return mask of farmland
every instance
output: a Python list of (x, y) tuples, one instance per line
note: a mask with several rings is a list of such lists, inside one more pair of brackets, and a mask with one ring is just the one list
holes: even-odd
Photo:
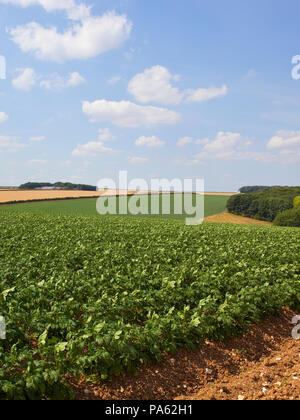
[[(60, 199), (83, 198), (98, 197), (104, 194), (107, 195), (121, 195), (132, 194), (136, 191), (118, 190), (87, 191), (65, 190), (20, 190), (16, 188), (6, 188), (0, 189), (0, 203), (4, 203), (25, 202), (30, 201), (53, 200)], [(228, 198), (236, 193), (210, 193), (206, 192), (205, 195), (208, 196), (224, 196)]]
[[(15, 205), (8, 205), (0, 206), (0, 210), (8, 210), (10, 209), (18, 212), (22, 212), (26, 211), (36, 213), (75, 215), (93, 215), (97, 214), (96, 209), (96, 203), (97, 199), (78, 199), (74, 200), (52, 201), (45, 202), (27, 203)], [(226, 204), (229, 197), (221, 195), (205, 195), (204, 201), (205, 209), (204, 213), (206, 217), (223, 212), (226, 208)], [(172, 214), (172, 208), (174, 208), (174, 196), (170, 196), (171, 200), (171, 214), (163, 217), (170, 218), (182, 219), (186, 217), (185, 213), (178, 215)], [(162, 201), (162, 196), (160, 196), (160, 206)], [(162, 217), (161, 212), (157, 217)], [(118, 197), (116, 201), (120, 201)], [(150, 204), (150, 197), (149, 202)]]
[(9, 209), (5, 206), (1, 207), (0, 290), (0, 314), (5, 317), (7, 325), (7, 339), (0, 342), (0, 398), (73, 398), (67, 379), (87, 375), (90, 380), (101, 382), (125, 370), (132, 371), (142, 364), (159, 360), (164, 352), (172, 352), (182, 347), (192, 348), (207, 338), (224, 340), (245, 330), (251, 322), (257, 322), (270, 315), (278, 313), (283, 306), (297, 307), (300, 302), (300, 229), (257, 226), (238, 226), (206, 224), (199, 226), (186, 226), (179, 220), (151, 219), (111, 216), (34, 213), (19, 210), (23, 205)]

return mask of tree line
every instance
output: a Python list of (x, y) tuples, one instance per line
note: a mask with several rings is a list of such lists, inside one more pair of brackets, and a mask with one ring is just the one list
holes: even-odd
[(95, 191), (97, 190), (96, 186), (87, 185), (83, 184), (75, 184), (68, 182), (57, 182), (53, 184), (52, 183), (30, 182), (29, 182), (19, 186), (19, 189), (26, 190), (32, 190), (46, 188), (50, 188), (64, 190), (72, 190), (91, 191)]
[[(298, 204), (298, 199), (295, 200), (296, 196), (300, 196), (300, 187), (244, 187), (241, 190), (245, 191), (244, 188), (250, 190), (253, 188), (255, 192), (250, 192), (237, 195), (230, 197), (227, 204), (227, 208), (229, 212), (235, 214), (257, 219), (273, 222), (279, 214), (294, 208), (294, 200)], [(293, 210), (293, 212), (298, 212), (298, 210)], [(299, 209), (297, 205), (296, 209)]]

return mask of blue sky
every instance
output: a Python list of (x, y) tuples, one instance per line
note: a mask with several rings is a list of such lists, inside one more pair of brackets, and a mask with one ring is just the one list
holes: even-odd
[(0, 0), (0, 53), (6, 60), (6, 79), (0, 81), (0, 185), (16, 185), (29, 181), (67, 181), (96, 184), (103, 176), (116, 178), (119, 170), (128, 170), (130, 177), (204, 178), (207, 191), (234, 191), (243, 185), (299, 185), (300, 143), (300, 79), (292, 78), (292, 57), (300, 55), (299, 2), (295, 0), (284, 2), (276, 0), (227, 1), (179, 0)]

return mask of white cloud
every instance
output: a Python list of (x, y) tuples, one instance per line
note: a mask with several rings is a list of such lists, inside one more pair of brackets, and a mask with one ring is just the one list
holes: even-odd
[(215, 98), (220, 97), (227, 95), (228, 91), (228, 89), (226, 85), (224, 85), (220, 88), (214, 88), (216, 87), (208, 88), (202, 88), (195, 90), (190, 89), (186, 91), (186, 101), (189, 102), (201, 102), (210, 100)]
[(157, 136), (153, 136), (149, 137), (141, 136), (135, 141), (135, 145), (138, 146), (157, 147), (162, 147), (165, 143), (164, 141), (160, 140)]
[(129, 160), (131, 164), (145, 164), (149, 161), (148, 160), (147, 158), (132, 156), (134, 157), (129, 157), (128, 160)]
[(72, 151), (72, 155), (76, 157), (88, 156), (93, 157), (99, 156), (99, 155), (108, 153), (112, 153), (114, 151), (110, 148), (108, 148), (100, 141), (93, 141), (85, 144), (80, 144)]
[(109, 79), (108, 79), (107, 83), (111, 85), (115, 85), (117, 83), (121, 80), (121, 76), (113, 76)]
[(281, 130), (276, 133), (276, 135), (271, 138), (268, 143), (267, 146), (268, 149), (277, 152), (277, 159), (284, 163), (291, 163), (300, 162), (300, 131), (291, 131)]
[(252, 160), (263, 163), (270, 163), (291, 164), (300, 162), (300, 131), (279, 131), (276, 135), (272, 137), (266, 145), (266, 149), (271, 150), (259, 151), (253, 150), (251, 141), (243, 136), (239, 133), (227, 132), (219, 132), (213, 140), (207, 138), (194, 140), (192, 137), (185, 137), (179, 140), (177, 145), (182, 147), (186, 144), (190, 143), (202, 145), (201, 151), (193, 155), (191, 160), (185, 161), (185, 165), (193, 165), (202, 164), (207, 160), (211, 159), (234, 160)]
[(209, 100), (218, 97), (226, 95), (228, 91), (226, 84), (220, 88), (212, 88), (188, 89), (181, 91), (176, 87), (172, 86), (172, 82), (175, 82), (179, 80), (179, 75), (172, 75), (168, 69), (162, 66), (158, 65), (151, 68), (147, 69), (142, 73), (138, 74), (131, 79), (128, 86), (128, 91), (140, 102), (145, 103), (154, 102), (166, 105), (169, 104), (177, 105), (183, 102), (199, 102)]
[(208, 138), (205, 138), (201, 139), (197, 139), (195, 140), (195, 144), (200, 145), (204, 145), (208, 143), (209, 141), (209, 139)]
[(158, 65), (146, 70), (142, 73), (136, 75), (129, 83), (128, 90), (135, 98), (137, 100), (143, 103), (155, 102), (167, 105), (168, 104), (179, 104), (183, 98), (183, 94), (179, 92), (178, 88), (171, 86), (171, 81), (176, 79), (167, 68)]
[(36, 84), (37, 76), (33, 68), (26, 68), (24, 69), (18, 69), (19, 73), (19, 74), (16, 78), (12, 80), (12, 84), (14, 88), (25, 91), (29, 91)]
[(55, 26), (48, 27), (44, 27), (38, 23), (32, 22), (9, 30), (12, 39), (20, 48), (24, 52), (30, 52), (35, 54), (37, 59), (59, 62), (78, 59), (87, 59), (119, 47), (128, 39), (131, 31), (132, 25), (125, 15), (118, 15), (114, 12), (108, 12), (100, 16), (90, 16), (86, 17), (79, 22), (74, 23), (67, 29), (63, 32), (59, 32)]
[(32, 87), (37, 84), (38, 79), (43, 79), (39, 82), (39, 86), (47, 90), (60, 90), (69, 87), (75, 87), (85, 82), (85, 79), (77, 72), (69, 73), (68, 77), (63, 77), (57, 73), (54, 73), (46, 78), (37, 75), (34, 69), (30, 68), (23, 69), (18, 69), (19, 75), (12, 81), (12, 85), (17, 89), (25, 91), (30, 91)]
[(54, 73), (47, 79), (41, 81), (39, 86), (47, 90), (60, 90), (64, 88), (65, 84), (63, 77), (56, 73)]
[(85, 82), (85, 79), (77, 72), (73, 72), (75, 73), (70, 73), (68, 77), (66, 78), (65, 78), (61, 76), (57, 73), (52, 74), (48, 79), (41, 80), (40, 84), (40, 88), (41, 87), (47, 90), (61, 90), (68, 87), (75, 87)]
[(185, 136), (187, 137), (180, 138), (177, 143), (178, 148), (179, 147), (183, 147), (188, 144), (192, 144), (203, 145), (208, 143), (209, 141), (210, 140), (206, 138), (204, 139), (194, 139), (193, 137)]
[(203, 149), (208, 152), (211, 153), (226, 153), (233, 150), (240, 144), (241, 144), (243, 140), (241, 134), (237, 133), (227, 132), (219, 132), (217, 135), (215, 140), (209, 142), (205, 145)]
[(99, 141), (105, 142), (107, 141), (111, 141), (115, 139), (115, 136), (111, 134), (110, 130), (109, 128), (105, 128), (103, 129), (99, 129), (99, 135), (98, 137)]
[(45, 140), (45, 136), (37, 136), (35, 137), (31, 137), (30, 140), (32, 142), (40, 142)]
[(267, 151), (254, 151), (249, 148), (253, 144), (247, 139), (242, 137), (241, 133), (223, 132), (219, 132), (214, 140), (209, 140), (203, 147), (201, 152), (193, 156), (196, 159), (203, 161), (207, 159), (218, 159), (241, 160), (252, 160), (263, 163), (292, 163), (300, 161), (300, 132), (291, 132), (279, 131), (276, 136), (272, 137), (267, 146), (268, 149), (279, 149), (279, 152), (275, 153), (271, 153)]
[(72, 151), (72, 155), (76, 157), (80, 157), (84, 156), (95, 157), (104, 154), (110, 153), (114, 153), (114, 150), (105, 146), (104, 143), (105, 142), (111, 141), (115, 139), (115, 136), (113, 136), (108, 127), (103, 129), (99, 129), (98, 140), (89, 142), (85, 144), (80, 144)]
[(90, 14), (90, 7), (89, 7), (82, 3), (78, 4), (73, 0), (0, 0), (0, 3), (6, 4), (10, 4), (23, 7), (38, 5), (42, 6), (47, 12), (52, 12), (56, 10), (66, 11), (70, 19), (79, 20), (88, 17)]
[(276, 135), (271, 138), (267, 145), (268, 149), (285, 149), (283, 150), (292, 149), (296, 149), (300, 150), (300, 131), (290, 131), (280, 130), (282, 131), (278, 131)]
[(194, 142), (194, 139), (191, 137), (185, 136), (187, 137), (180, 138), (177, 142), (177, 146), (179, 147), (183, 147), (187, 144), (190, 144)]
[(243, 159), (252, 158), (256, 159), (257, 155), (252, 152), (249, 152), (248, 149), (251, 144), (249, 140), (243, 138), (240, 133), (224, 132), (219, 132), (214, 140), (204, 139), (202, 141), (203, 147), (201, 153), (194, 155), (194, 158), (202, 160), (207, 158), (228, 159), (233, 159), (238, 160)]
[(148, 106), (147, 107), (138, 105), (129, 101), (122, 101), (118, 102), (114, 101), (108, 101), (103, 99), (92, 102), (84, 101), (82, 107), (83, 112), (91, 117), (91, 122), (109, 122), (115, 125), (123, 127), (128, 127), (149, 126), (163, 124), (176, 124), (180, 119), (180, 114), (167, 109)]
[(81, 84), (85, 83), (85, 79), (77, 72), (74, 72), (69, 74), (69, 78), (66, 83), (66, 86), (71, 87), (79, 86)]
[(2, 123), (6, 121), (7, 121), (8, 117), (8, 115), (4, 112), (0, 112), (0, 123)]

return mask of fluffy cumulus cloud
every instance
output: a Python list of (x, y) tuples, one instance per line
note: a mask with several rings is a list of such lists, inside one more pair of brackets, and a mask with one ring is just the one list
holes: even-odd
[(18, 75), (16, 78), (12, 80), (12, 84), (14, 88), (25, 91), (29, 91), (36, 84), (37, 80), (37, 76), (33, 68), (26, 68), (24, 69), (18, 69)]
[(103, 129), (99, 129), (99, 137), (98, 135), (99, 141), (105, 142), (115, 140), (115, 136), (111, 133), (109, 128), (105, 128)]
[(202, 145), (200, 152), (193, 155), (191, 160), (189, 161), (189, 165), (203, 164), (207, 159), (246, 160), (252, 160), (263, 163), (278, 163), (282, 164), (295, 163), (300, 161), (300, 131), (278, 131), (266, 144), (265, 150), (258, 151), (254, 150), (252, 142), (248, 139), (244, 137), (240, 133), (228, 132), (223, 132), (219, 131), (214, 139), (205, 138), (195, 139), (192, 137), (184, 137), (179, 139), (177, 143), (177, 147), (183, 147), (188, 144)]
[(153, 136), (149, 137), (141, 136), (135, 141), (135, 145), (138, 146), (157, 147), (162, 147), (165, 143), (164, 141), (160, 140), (157, 136)]
[(267, 145), (268, 149), (294, 150), (300, 150), (300, 131), (289, 131), (281, 130), (283, 131), (278, 131), (276, 135), (271, 138)]
[(180, 114), (167, 109), (150, 106), (141, 106), (129, 101), (122, 101), (118, 102), (114, 101), (108, 101), (103, 99), (92, 102), (84, 101), (82, 107), (83, 112), (90, 117), (92, 122), (109, 122), (117, 126), (124, 127), (129, 127), (150, 126), (162, 124), (176, 124), (180, 119)]
[(295, 132), (279, 131), (276, 135), (272, 137), (266, 145), (266, 149), (262, 151), (256, 151), (251, 147), (253, 143), (239, 133), (227, 132), (219, 132), (214, 140), (204, 139), (206, 142), (203, 146), (201, 152), (193, 156), (194, 159), (204, 162), (207, 159), (247, 160), (252, 160), (263, 163), (279, 163), (283, 164), (290, 163), (294, 163), (300, 161), (300, 132)]
[(172, 75), (168, 69), (158, 65), (146, 70), (142, 73), (138, 74), (129, 82), (128, 91), (140, 102), (144, 103), (155, 102), (167, 105), (170, 104), (179, 104), (183, 98), (183, 94), (179, 92), (178, 88), (172, 86), (171, 83), (173, 80), (177, 80), (177, 77)]
[(85, 79), (77, 72), (73, 72), (69, 74), (69, 77), (67, 81), (66, 82), (66, 86), (69, 87), (75, 87), (80, 85), (81, 84), (85, 83)]
[(300, 161), (300, 131), (291, 131), (281, 130), (276, 133), (276, 135), (271, 138), (268, 143), (267, 146), (268, 149), (277, 154), (277, 159), (286, 163), (292, 163)]
[(104, 145), (104, 142), (110, 141), (115, 139), (108, 128), (103, 129), (99, 129), (98, 141), (92, 141), (85, 144), (79, 144), (72, 152), (73, 157), (95, 157), (100, 155), (114, 152), (114, 150)]
[(138, 74), (131, 79), (128, 86), (128, 91), (134, 96), (137, 101), (144, 103), (154, 102), (166, 105), (172, 104), (177, 105), (183, 102), (199, 102), (209, 100), (218, 97), (227, 95), (228, 90), (226, 84), (220, 88), (212, 88), (188, 89), (181, 91), (171, 83), (179, 80), (179, 75), (172, 75), (168, 69), (162, 66), (158, 65), (151, 68), (147, 69), (142, 73)]
[(82, 3), (77, 3), (73, 0), (0, 0), (0, 3), (6, 4), (10, 4), (18, 6), (25, 7), (37, 5), (41, 6), (48, 12), (52, 12), (56, 10), (66, 11), (68, 16), (70, 19), (79, 20), (88, 17), (90, 14), (90, 7), (89, 7)]
[(119, 47), (128, 39), (131, 32), (132, 25), (125, 15), (119, 15), (114, 12), (108, 12), (100, 16), (93, 16), (89, 14), (81, 18), (79, 22), (73, 22), (64, 32), (59, 32), (56, 26), (45, 27), (35, 21), (27, 24), (18, 26), (9, 30), (12, 39), (20, 48), (23, 52), (32, 53), (39, 59), (57, 62), (63, 62), (67, 60), (84, 59), (90, 58)]
[(251, 142), (243, 138), (240, 133), (226, 132), (219, 132), (214, 140), (204, 139), (203, 142), (205, 143), (202, 149), (201, 153), (194, 156), (195, 159), (218, 158), (216, 159), (244, 159), (249, 158), (255, 155), (248, 151), (248, 149), (251, 144)]
[(226, 154), (231, 152), (237, 148), (237, 147), (243, 143), (243, 140), (241, 134), (237, 133), (227, 132), (219, 132), (216, 137), (214, 141), (210, 141), (203, 147), (204, 151), (211, 153), (219, 153)]
[(72, 72), (66, 77), (61, 76), (57, 73), (52, 74), (49, 76), (45, 77), (37, 75), (34, 69), (30, 68), (26, 68), (24, 69), (18, 69), (18, 76), (12, 80), (12, 84), (14, 88), (25, 91), (30, 91), (34, 86), (38, 85), (43, 88), (47, 90), (61, 90), (65, 88), (78, 86), (83, 83), (85, 83), (85, 79), (77, 72)]
[(73, 72), (68, 75), (68, 77), (64, 77), (56, 73), (53, 74), (49, 77), (40, 81), (40, 87), (41, 87), (47, 90), (61, 90), (70, 87), (74, 87), (78, 86), (83, 83), (85, 83), (85, 79), (77, 72)]
[(224, 85), (220, 88), (214, 88), (216, 87), (208, 88), (201, 88), (196, 90), (192, 90), (190, 89), (186, 91), (186, 101), (189, 102), (201, 102), (210, 100), (215, 98), (220, 97), (227, 95), (228, 91), (228, 89), (226, 85)]
[(0, 111), (0, 123), (1, 123), (5, 122), (8, 118), (8, 115), (4, 112)]
[(85, 156), (94, 157), (99, 156), (99, 155), (108, 153), (112, 153), (113, 151), (112, 149), (105, 146), (104, 145), (101, 141), (93, 141), (85, 144), (80, 144), (72, 151), (72, 155), (75, 157), (87, 157)]

